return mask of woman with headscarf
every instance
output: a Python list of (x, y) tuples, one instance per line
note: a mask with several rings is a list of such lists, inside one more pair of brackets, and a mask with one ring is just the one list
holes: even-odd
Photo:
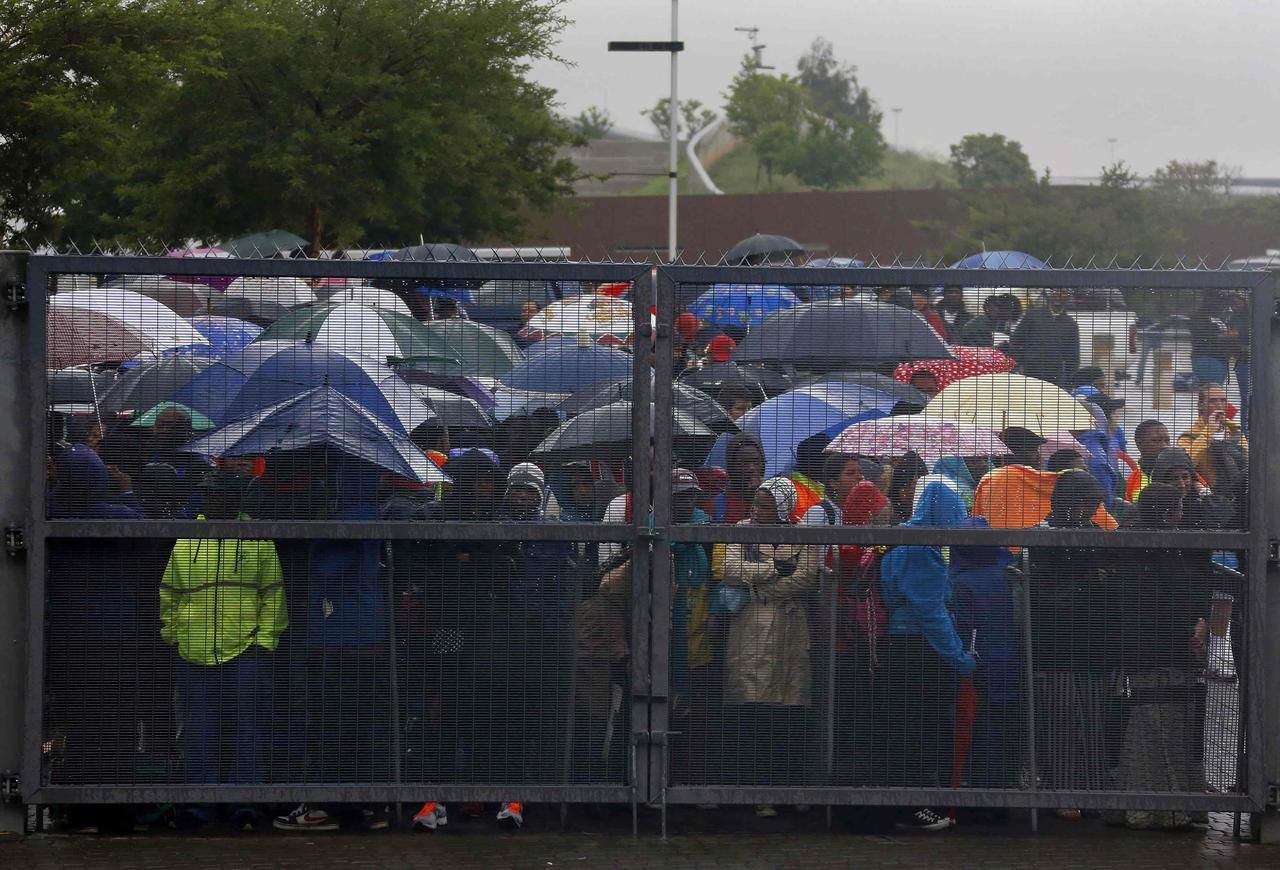
[[(1088, 547), (1038, 547), (1030, 550), (1028, 590), (1036, 704), (1037, 773), (1044, 787), (1053, 789), (1094, 790), (1109, 787), (1107, 729), (1113, 695), (1111, 677), (1117, 665), (1116, 638), (1123, 617), (1118, 582), (1113, 576), (1113, 553)], [(1098, 529), (1092, 518), (1104, 499), (1103, 486), (1087, 471), (1071, 468), (1059, 476), (1051, 496), (1051, 510), (1042, 526), (1071, 530)]]
[[(1117, 766), (1118, 786), (1130, 791), (1157, 792), (1198, 792), (1204, 789), (1204, 771), (1196, 737), (1203, 733), (1203, 686), (1197, 679), (1204, 664), (1209, 629), (1203, 617), (1210, 611), (1211, 581), (1207, 560), (1188, 559), (1188, 554), (1171, 547), (1132, 551), (1127, 561), (1124, 629), (1118, 639), (1129, 710)], [(1184, 499), (1181, 491), (1170, 485), (1154, 481), (1142, 490), (1135, 508), (1132, 527), (1153, 530), (1174, 530), (1181, 522)], [(1128, 810), (1108, 813), (1108, 822), (1138, 829), (1174, 829), (1187, 827), (1193, 819), (1185, 812)]]
[[(807, 710), (811, 702), (811, 673), (808, 604), (818, 585), (818, 559), (815, 547), (790, 544), (727, 544), (720, 578), (724, 584), (742, 589), (742, 606), (728, 616), (724, 701), (727, 721), (737, 716), (738, 763), (735, 772), (738, 781), (772, 785), (797, 784), (810, 765)], [(789, 523), (798, 497), (793, 483), (785, 478), (772, 478), (763, 482), (752, 497), (750, 517), (738, 525), (766, 527)], [(758, 815), (771, 817), (777, 814), (771, 806), (759, 806)], [(730, 723), (727, 733), (735, 733)]]
[[(869, 785), (879, 781), (884, 755), (885, 697), (878, 690), (884, 683), (874, 679), (878, 656), (879, 633), (886, 627), (882, 624), (883, 608), (878, 589), (878, 564), (881, 548), (859, 545), (843, 545), (838, 548), (839, 575), (836, 684), (835, 769), (838, 783), (842, 785)], [(890, 502), (873, 482), (864, 480), (852, 488), (843, 505), (842, 518), (844, 526), (890, 525), (893, 513)]]
[[(959, 638), (947, 604), (951, 591), (946, 560), (939, 546), (900, 546), (886, 553), (880, 565), (880, 591), (889, 616), (888, 652), (885, 667), (891, 728), (887, 750), (888, 786), (939, 787), (942, 770), (950, 768), (953, 717), (957, 675), (973, 674), (977, 661)], [(925, 487), (915, 511), (904, 526), (919, 528), (956, 527), (968, 518), (961, 496), (944, 483), (934, 482)], [(898, 824), (927, 832), (950, 827), (952, 819), (927, 807), (916, 807)]]

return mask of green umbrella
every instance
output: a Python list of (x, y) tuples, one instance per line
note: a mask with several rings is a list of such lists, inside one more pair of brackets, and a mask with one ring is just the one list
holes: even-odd
[(477, 322), (455, 318), (425, 323), (425, 331), (433, 338), (432, 352), (457, 359), (469, 375), (496, 378), (507, 373), (525, 358), (525, 354), (507, 332)]
[(300, 236), (284, 230), (276, 229), (252, 234), (220, 244), (220, 248), (239, 258), (270, 258), (282, 254), (289, 254), (307, 247), (307, 241)]
[(164, 411), (171, 408), (183, 410), (190, 416), (192, 429), (198, 431), (213, 430), (216, 425), (212, 420), (203, 414), (181, 403), (166, 401), (151, 408), (133, 420), (131, 425), (137, 427), (154, 427), (157, 417)]
[(392, 357), (400, 358), (434, 355), (453, 356), (444, 352), (443, 342), (429, 333), (424, 324), (409, 316), (391, 309), (356, 303), (316, 303), (293, 307), (261, 334), (258, 340), (309, 341), (366, 355), (382, 361)]

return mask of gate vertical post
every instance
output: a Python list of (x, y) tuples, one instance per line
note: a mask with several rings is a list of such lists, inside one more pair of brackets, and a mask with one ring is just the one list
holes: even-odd
[[(1272, 783), (1280, 783), (1280, 670), (1270, 664), (1280, 660), (1280, 592), (1275, 589), (1280, 580), (1280, 566), (1270, 560), (1270, 542), (1280, 540), (1280, 469), (1271, 460), (1280, 420), (1275, 388), (1280, 381), (1280, 334), (1275, 329), (1280, 273), (1271, 272), (1254, 292), (1251, 345), (1252, 397), (1250, 443), (1250, 528), (1252, 536), (1248, 582), (1248, 630), (1245, 639), (1247, 705), (1241, 714), (1247, 724), (1246, 741), (1248, 792), (1256, 804), (1266, 804)], [(1265, 842), (1280, 842), (1280, 813), (1274, 805), (1255, 817), (1254, 836)]]
[(632, 544), (631, 693), (630, 775), (633, 792), (633, 834), (637, 824), (636, 802), (649, 802), (652, 789), (651, 782), (650, 701), (653, 690), (652, 679), (651, 627), (652, 623), (651, 566), (648, 519), (651, 494), (650, 411), (651, 384), (649, 363), (643, 347), (651, 340), (650, 311), (654, 295), (652, 270), (635, 281), (632, 293), (634, 331), (633, 358), (632, 413)]

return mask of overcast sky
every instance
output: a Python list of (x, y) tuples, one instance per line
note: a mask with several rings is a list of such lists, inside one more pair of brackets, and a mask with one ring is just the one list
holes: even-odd
[[(758, 25), (766, 63), (790, 73), (815, 35), (833, 41), (837, 57), (858, 66), (859, 79), (884, 110), (883, 134), (891, 144), (895, 134), (892, 107), (901, 107), (899, 137), (902, 147), (946, 155), (948, 146), (970, 132), (999, 132), (1022, 143), (1037, 171), (1048, 165), (1057, 176), (1094, 175), (1109, 159), (1112, 136), (1116, 155), (1146, 175), (1171, 159), (1217, 160), (1250, 176), (1280, 177), (1280, 0), (789, 0), (686, 0), (680, 3), (680, 37), (687, 45), (680, 61), (680, 96), (721, 109), (723, 94), (750, 42), (736, 26)], [(537, 64), (533, 77), (557, 90), (569, 115), (593, 104), (607, 108), (620, 129), (651, 130), (639, 112), (669, 92), (669, 55), (608, 54), (605, 44), (612, 39), (669, 40), (671, 3), (666, 0), (567, 0), (563, 9), (573, 21), (558, 49), (575, 67)]]

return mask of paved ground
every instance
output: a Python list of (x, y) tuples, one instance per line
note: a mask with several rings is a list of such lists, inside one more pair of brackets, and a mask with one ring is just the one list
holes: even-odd
[(1235, 842), (1230, 835), (1230, 816), (1215, 816), (1210, 828), (1182, 833), (1132, 832), (1110, 829), (1096, 821), (1043, 820), (1041, 834), (1033, 837), (1024, 823), (1000, 827), (961, 827), (941, 834), (873, 836), (828, 833), (821, 829), (821, 817), (793, 824), (784, 818), (769, 821), (791, 830), (771, 829), (742, 810), (720, 810), (706, 827), (720, 832), (689, 833), (697, 824), (685, 824), (664, 843), (652, 830), (653, 817), (645, 819), (645, 830), (637, 840), (607, 823), (608, 832), (498, 832), (486, 821), (451, 825), (447, 833), (419, 835), (398, 832), (285, 835), (273, 832), (233, 835), (221, 831), (199, 836), (168, 834), (127, 837), (42, 835), (0, 844), (0, 867), (99, 870), (193, 867), (203, 870), (222, 868), (382, 868), (405, 867), (444, 868), (692, 868), (917, 867), (939, 865), (951, 868), (1037, 867), (1056, 868), (1115, 868), (1280, 867), (1280, 847)]

